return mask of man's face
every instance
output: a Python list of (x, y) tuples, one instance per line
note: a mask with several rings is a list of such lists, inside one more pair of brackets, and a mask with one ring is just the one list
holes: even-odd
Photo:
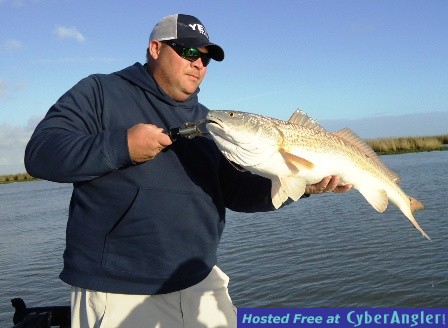
[[(154, 63), (151, 69), (153, 77), (161, 88), (173, 99), (177, 101), (186, 101), (197, 89), (205, 76), (207, 69), (200, 58), (193, 62), (188, 61), (180, 56), (169, 46), (159, 41), (151, 41), (149, 47), (150, 55)], [(208, 52), (207, 48), (202, 47), (197, 49), (204, 53)]]

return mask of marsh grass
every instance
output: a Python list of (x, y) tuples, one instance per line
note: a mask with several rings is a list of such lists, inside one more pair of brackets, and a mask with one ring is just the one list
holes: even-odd
[[(444, 135), (435, 136), (415, 137), (384, 138), (378, 139), (365, 139), (366, 143), (370, 145), (375, 152), (380, 155), (385, 154), (391, 154), (411, 152), (429, 151), (438, 150), (448, 150), (448, 134)], [(19, 174), (0, 175), (0, 184), (6, 183), (19, 182), (38, 180), (27, 173), (17, 173)]]
[(0, 184), (6, 183), (19, 182), (27, 181), (38, 180), (27, 173), (17, 173), (19, 174), (1, 175), (0, 178)]
[(381, 154), (392, 154), (396, 153), (417, 152), (424, 151), (443, 150), (445, 149), (444, 144), (448, 144), (448, 135), (442, 135), (438, 136), (410, 137), (389, 138), (375, 139), (367, 139), (366, 141), (372, 148), (376, 153)]
[(448, 135), (439, 135), (441, 136), (436, 136), (436, 138), (444, 144), (447, 145), (448, 143)]

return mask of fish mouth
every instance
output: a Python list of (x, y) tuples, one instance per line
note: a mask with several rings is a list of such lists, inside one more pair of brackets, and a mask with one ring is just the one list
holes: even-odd
[(207, 120), (206, 118), (205, 123), (218, 124), (216, 125), (222, 126), (222, 124), (220, 124), (222, 121), (218, 119), (214, 118), (211, 118), (207, 117)]
[(218, 129), (224, 130), (224, 125), (221, 119), (211, 117), (207, 117), (205, 121), (207, 129), (209, 125), (215, 125), (213, 126), (220, 128)]

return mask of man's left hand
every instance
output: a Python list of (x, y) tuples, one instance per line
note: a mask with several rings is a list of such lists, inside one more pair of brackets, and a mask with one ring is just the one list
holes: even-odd
[(326, 192), (336, 192), (340, 193), (342, 192), (346, 192), (352, 188), (352, 184), (340, 185), (340, 180), (339, 176), (327, 176), (319, 182), (315, 184), (309, 185), (306, 186), (305, 193), (310, 194), (318, 194)]

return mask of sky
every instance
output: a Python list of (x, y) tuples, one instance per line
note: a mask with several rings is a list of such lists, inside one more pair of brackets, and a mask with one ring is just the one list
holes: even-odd
[(199, 18), (205, 26), (212, 41), (222, 46), (225, 52), (224, 62), (211, 62), (198, 99), (210, 109), (230, 109), (257, 113), (287, 120), (295, 109), (300, 108), (317, 120), (357, 119), (419, 113), (448, 112), (448, 0), (289, 0), (165, 1), (45, 0), (0, 0), (0, 174), (24, 172), (23, 161), (24, 147), (37, 123), (59, 97), (81, 79), (93, 73), (110, 73), (139, 62), (144, 63), (149, 34), (154, 26), (162, 17), (176, 13), (190, 14)]

